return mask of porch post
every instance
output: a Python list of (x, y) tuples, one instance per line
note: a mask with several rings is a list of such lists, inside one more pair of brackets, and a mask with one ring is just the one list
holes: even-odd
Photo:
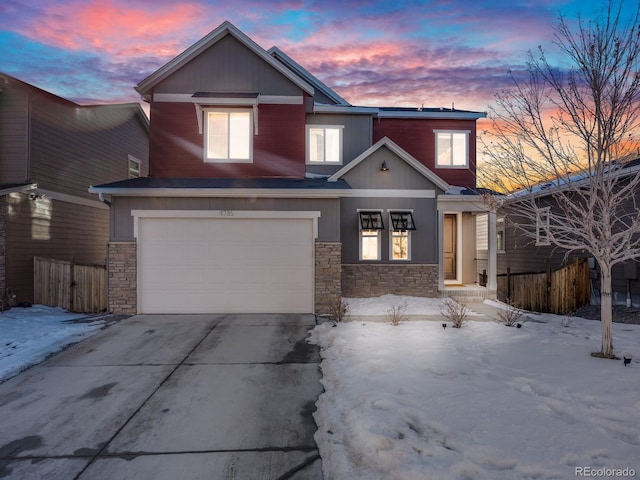
[(491, 291), (497, 291), (497, 224), (495, 211), (490, 211), (488, 214), (488, 257), (487, 280), (487, 289)]
[(437, 223), (438, 233), (437, 237), (438, 243), (438, 291), (444, 291), (444, 254), (443, 250), (444, 246), (444, 211), (438, 208), (437, 213)]

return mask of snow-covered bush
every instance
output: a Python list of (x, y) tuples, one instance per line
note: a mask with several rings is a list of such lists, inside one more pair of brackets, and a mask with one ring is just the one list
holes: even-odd
[(467, 321), (466, 319), (470, 312), (468, 306), (464, 303), (458, 301), (450, 297), (448, 297), (443, 300), (441, 310), (442, 315), (452, 322), (454, 328), (461, 328), (466, 325)]
[(335, 322), (341, 322), (347, 319), (349, 315), (350, 311), (350, 307), (348, 303), (345, 299), (341, 298), (333, 303), (329, 306), (329, 312), (331, 319)]
[(405, 301), (403, 303), (392, 305), (387, 312), (387, 316), (392, 325), (397, 326), (402, 322), (407, 320), (407, 317), (405, 313), (408, 305)]
[(506, 309), (498, 312), (499, 319), (498, 321), (506, 326), (511, 327), (516, 326), (519, 322), (523, 314), (522, 310), (517, 307), (510, 298), (506, 298)]

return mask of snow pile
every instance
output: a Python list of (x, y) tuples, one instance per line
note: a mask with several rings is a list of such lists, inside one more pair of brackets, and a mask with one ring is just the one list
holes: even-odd
[(35, 304), (32, 308), (13, 308), (4, 312), (0, 312), (0, 381), (8, 379), (26, 368), (43, 360), (49, 355), (58, 352), (71, 343), (75, 343), (97, 331), (103, 326), (104, 321), (96, 321), (88, 323), (76, 323), (68, 322), (87, 316), (83, 314), (76, 314), (70, 313), (60, 308), (49, 307)]
[(443, 328), (439, 321), (410, 321), (397, 326), (376, 322), (325, 323), (315, 328), (310, 339), (321, 346), (324, 393), (318, 401), (315, 416), (318, 427), (317, 438), (326, 479), (452, 479), (575, 478), (577, 468), (632, 468), (640, 476), (640, 398), (637, 393), (640, 382), (640, 326), (614, 324), (614, 344), (619, 355), (632, 354), (632, 364), (625, 368), (622, 361), (595, 359), (589, 353), (600, 348), (600, 323), (595, 321), (538, 314), (535, 322), (526, 322), (521, 330), (490, 322), (471, 322), (464, 329)]
[[(405, 315), (412, 316), (429, 316), (440, 315), (443, 299), (390, 295), (384, 295), (380, 297), (364, 298), (346, 298), (344, 299), (350, 308), (349, 313), (355, 316), (386, 316), (391, 309), (398, 306), (406, 305)], [(478, 315), (474, 312), (470, 312), (469, 316)]]

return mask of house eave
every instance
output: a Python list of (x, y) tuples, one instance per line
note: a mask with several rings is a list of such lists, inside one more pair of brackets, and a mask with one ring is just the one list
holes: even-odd
[(453, 211), (463, 211), (486, 212), (491, 211), (491, 207), (484, 201), (481, 196), (473, 195), (456, 195), (447, 194), (438, 196), (437, 201), (438, 210), (444, 211), (448, 210)]
[(314, 113), (325, 113), (348, 114), (363, 114), (376, 115), (379, 110), (377, 107), (367, 107), (344, 105), (337, 105), (315, 104), (314, 107)]
[(27, 183), (29, 184), (9, 185), (4, 186), (0, 185), (0, 196), (7, 195), (13, 193), (23, 193), (28, 192), (34, 190), (38, 188), (38, 183)]
[(408, 118), (421, 119), (445, 119), (468, 120), (476, 120), (487, 117), (487, 112), (471, 112), (451, 110), (431, 111), (393, 111), (379, 110), (377, 114), (378, 118), (395, 118), (404, 119)]
[(232, 198), (249, 197), (272, 198), (338, 198), (352, 196), (351, 190), (347, 189), (281, 189), (241, 188), (129, 188), (89, 187), (89, 193), (115, 196), (132, 197), (219, 197)]

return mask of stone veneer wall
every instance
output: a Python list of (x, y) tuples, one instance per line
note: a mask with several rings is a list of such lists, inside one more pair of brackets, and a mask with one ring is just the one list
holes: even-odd
[(109, 242), (108, 247), (108, 263), (107, 267), (108, 283), (108, 308), (110, 312), (121, 314), (137, 314), (137, 246), (136, 242)]
[(388, 294), (427, 297), (438, 297), (438, 266), (431, 264), (342, 264), (342, 295), (346, 297), (373, 297)]
[(317, 314), (330, 313), (332, 307), (340, 302), (342, 294), (342, 279), (341, 250), (342, 246), (340, 242), (326, 242), (316, 241), (315, 246), (315, 311)]
[(4, 303), (8, 300), (5, 296), (6, 294), (6, 248), (7, 206), (6, 195), (0, 195), (0, 307), (6, 308), (8, 306)]

